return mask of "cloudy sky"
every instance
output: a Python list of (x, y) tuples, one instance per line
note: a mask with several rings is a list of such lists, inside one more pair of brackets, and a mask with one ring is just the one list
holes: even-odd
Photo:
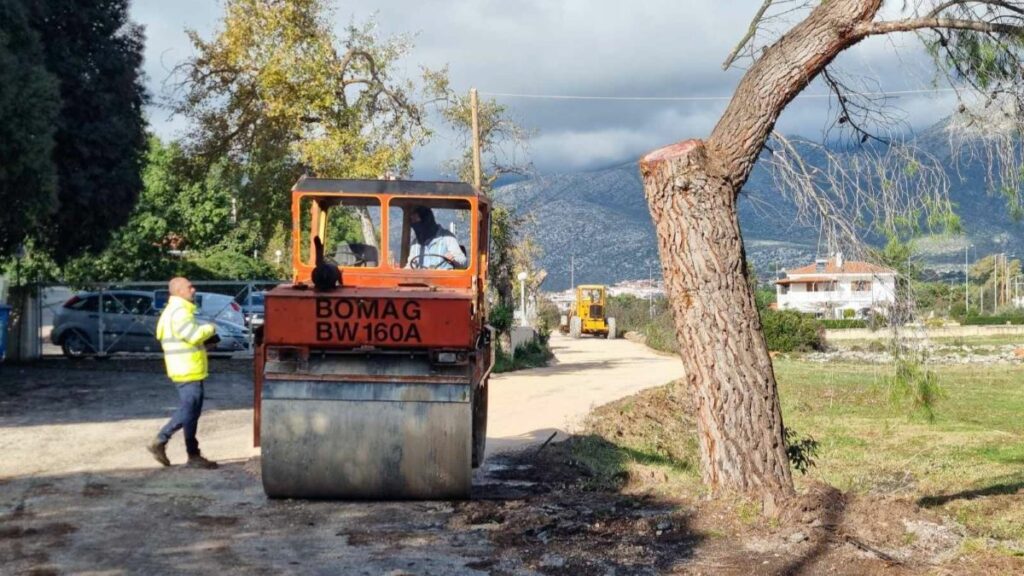
[[(403, 33), (415, 34), (415, 50), (401, 65), (402, 74), (416, 78), (421, 66), (438, 68), (448, 64), (454, 89), (467, 90), (472, 86), (503, 103), (523, 126), (535, 131), (529, 147), (531, 161), (539, 173), (594, 169), (637, 158), (644, 152), (684, 138), (706, 136), (726, 104), (724, 99), (684, 101), (536, 98), (501, 96), (497, 94), (639, 98), (725, 97), (731, 94), (746, 62), (738, 62), (739, 69), (723, 72), (720, 65), (745, 30), (760, 0), (510, 0), (338, 0), (334, 19), (340, 29), (354, 19), (357, 23), (375, 17), (382, 37)], [(191, 27), (209, 38), (217, 28), (223, 4), (212, 0), (133, 0), (132, 17), (147, 29), (146, 66), (149, 87), (156, 100), (168, 97), (165, 82), (172, 67), (192, 54), (184, 30)], [(934, 75), (914, 35), (905, 35), (868, 40), (843, 54), (838, 65), (851, 76), (873, 78), (884, 92), (933, 88)], [(784, 133), (820, 138), (830, 119), (828, 98), (805, 98), (792, 103), (778, 124)], [(946, 93), (903, 95), (891, 101), (905, 113), (901, 129), (922, 129), (934, 123), (952, 111), (952, 96)], [(455, 139), (441, 132), (433, 142), (416, 152), (415, 177), (437, 177), (443, 160), (457, 155)], [(188, 127), (155, 105), (149, 109), (151, 128), (163, 137), (176, 137)], [(822, 85), (811, 85), (806, 94), (825, 94)]]

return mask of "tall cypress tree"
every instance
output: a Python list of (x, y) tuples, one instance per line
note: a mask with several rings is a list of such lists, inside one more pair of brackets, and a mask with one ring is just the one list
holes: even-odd
[(0, 208), (0, 258), (11, 255), (25, 237), (43, 223), (56, 206), (56, 173), (52, 158), (56, 121), (60, 105), (57, 80), (46, 69), (40, 37), (30, 26), (24, 4), (19, 0), (0, 0)]
[(41, 0), (32, 3), (32, 25), (44, 40), (43, 47), (47, 68), (59, 80), (61, 105), (57, 121), (53, 156), (57, 171), (59, 209), (50, 221), (42, 240), (49, 245), (55, 259), (61, 263), (77, 253), (99, 251), (110, 241), (111, 233), (127, 221), (142, 187), (141, 169), (146, 149), (145, 122), (142, 111), (147, 99), (142, 80), (144, 29), (128, 20), (128, 0)]

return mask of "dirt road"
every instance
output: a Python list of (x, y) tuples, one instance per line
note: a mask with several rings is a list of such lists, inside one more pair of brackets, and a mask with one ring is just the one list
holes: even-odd
[(677, 357), (658, 354), (643, 346), (623, 339), (609, 341), (595, 338), (571, 339), (554, 333), (551, 344), (557, 360), (546, 368), (497, 375), (491, 379), (488, 455), (535, 442), (542, 442), (558, 431), (556, 440), (565, 438), (567, 433), (574, 433), (581, 421), (592, 408), (681, 377), (683, 366)]
[[(528, 575), (546, 571), (500, 549), (490, 537), (494, 522), (465, 517), (470, 509), (459, 503), (431, 502), (364, 503), (267, 501), (259, 484), (257, 452), (251, 446), (251, 376), (247, 365), (231, 361), (214, 362), (199, 436), (204, 454), (225, 464), (216, 472), (157, 468), (142, 447), (174, 409), (175, 394), (161, 374), (159, 361), (52, 362), (30, 367), (4, 366), (0, 371), (0, 560), (6, 573), (193, 573), (454, 574), (499, 572)], [(547, 438), (553, 430), (571, 431), (591, 407), (676, 378), (682, 370), (677, 359), (657, 355), (630, 341), (573, 340), (556, 337), (553, 344), (557, 360), (551, 367), (498, 376), (492, 379), (489, 462), (500, 462), (499, 452)], [(477, 475), (477, 499), (499, 499), (516, 491), (485, 473)], [(185, 456), (179, 437), (168, 450), (172, 462), (181, 463)]]

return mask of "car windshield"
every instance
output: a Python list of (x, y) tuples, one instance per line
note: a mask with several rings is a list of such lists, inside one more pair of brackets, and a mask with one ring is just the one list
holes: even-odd
[(471, 249), (471, 206), (467, 200), (443, 198), (393, 198), (389, 205), (389, 253), (392, 267), (414, 270), (459, 270), (467, 268), (469, 261), (468, 255)]

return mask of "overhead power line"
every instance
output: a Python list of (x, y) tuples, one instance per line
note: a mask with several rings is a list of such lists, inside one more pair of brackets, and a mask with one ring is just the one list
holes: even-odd
[[(532, 94), (489, 92), (480, 91), (481, 95), (499, 98), (512, 98), (558, 100), (628, 101), (675, 102), (691, 102), (724, 101), (731, 100), (733, 96), (681, 96), (677, 97), (667, 96), (618, 96), (584, 95)], [(956, 90), (952, 88), (936, 88), (934, 89), (919, 89), (876, 92), (851, 92), (850, 95), (873, 97), (895, 97), (907, 95), (950, 93)], [(832, 97), (832, 93), (821, 93), (819, 94), (801, 94), (796, 96), (797, 99), (826, 99)]]

